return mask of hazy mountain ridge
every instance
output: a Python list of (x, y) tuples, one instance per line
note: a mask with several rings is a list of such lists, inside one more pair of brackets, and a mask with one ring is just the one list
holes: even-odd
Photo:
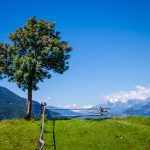
[(136, 99), (130, 99), (126, 102), (116, 101), (118, 102), (111, 102), (109, 101), (100, 105), (104, 106), (109, 107), (111, 108), (109, 112), (110, 112), (110, 115), (115, 116), (126, 116), (130, 115), (143, 116), (150, 116), (150, 98), (148, 98), (144, 100)]

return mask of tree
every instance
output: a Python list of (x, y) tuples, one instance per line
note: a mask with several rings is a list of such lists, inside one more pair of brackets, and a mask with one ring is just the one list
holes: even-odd
[(72, 48), (68, 46), (68, 42), (61, 40), (60, 36), (60, 32), (56, 32), (54, 28), (56, 24), (52, 23), (49, 23), (41, 19), (41, 20), (37, 21), (35, 17), (31, 17), (27, 22), (25, 26), (18, 29), (13, 33), (9, 34), (10, 44), (6, 43), (0, 43), (0, 79), (6, 78), (10, 81), (17, 83), (18, 87), (23, 90), (27, 89), (28, 93), (27, 100), (27, 116), (30, 120), (32, 111), (32, 90), (38, 90), (37, 84), (41, 81), (42, 83), (45, 78), (51, 79), (51, 71), (61, 74), (69, 68), (68, 64), (68, 60), (70, 57), (69, 53)]

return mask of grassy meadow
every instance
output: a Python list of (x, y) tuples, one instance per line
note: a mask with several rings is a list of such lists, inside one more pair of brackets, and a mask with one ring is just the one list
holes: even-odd
[[(53, 122), (53, 121), (46, 120), (45, 125), (45, 129), (44, 138), (46, 142), (45, 146), (44, 146), (43, 150), (54, 150), (53, 143), (53, 135), (52, 133), (54, 124), (55, 129), (56, 150), (128, 150), (150, 150), (150, 117), (128, 117), (126, 118), (117, 118), (102, 120), (61, 120)], [(32, 120), (31, 121), (21, 120), (12, 120), (8, 121), (0, 121), (0, 150), (34, 150), (37, 146), (37, 140), (39, 136), (40, 132), (40, 121), (36, 121)]]

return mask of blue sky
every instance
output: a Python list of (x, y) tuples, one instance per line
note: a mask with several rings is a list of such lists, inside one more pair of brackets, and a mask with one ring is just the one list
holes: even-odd
[[(129, 91), (133, 89), (137, 86), (150, 86), (150, 9), (150, 2), (147, 0), (104, 0), (106, 1), (98, 0), (89, 1), (85, 0), (66, 0), (62, 1), (56, 0), (27, 0), (22, 2), (18, 0), (1, 0), (0, 19), (0, 42), (8, 42), (8, 34), (15, 31), (19, 27), (24, 25), (31, 16), (35, 16), (39, 19), (42, 18), (50, 22), (52, 21), (56, 22), (56, 30), (60, 30), (62, 39), (67, 40), (73, 48), (70, 61), (70, 69), (62, 75), (53, 74), (51, 79), (39, 84), (40, 89), (33, 93), (33, 99), (40, 101), (46, 101), (51, 105), (64, 105), (68, 104), (70, 105), (74, 104), (81, 105), (99, 104), (102, 100), (104, 95), (108, 95), (115, 92), (124, 91)], [(26, 97), (27, 93), (20, 90), (15, 84), (9, 83), (5, 80), (0, 83), (0, 85), (6, 87), (21, 96)]]

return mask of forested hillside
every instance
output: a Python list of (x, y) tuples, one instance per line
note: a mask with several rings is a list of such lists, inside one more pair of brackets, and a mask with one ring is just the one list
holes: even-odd
[[(26, 114), (26, 99), (21, 97), (17, 95), (11, 91), (5, 88), (0, 86), (0, 120), (7, 119), (20, 118), (24, 118)], [(36, 102), (37, 101), (32, 101), (32, 116), (35, 118), (39, 118), (40, 112), (40, 103)], [(47, 113), (52, 114), (57, 114), (53, 112), (47, 110)]]

